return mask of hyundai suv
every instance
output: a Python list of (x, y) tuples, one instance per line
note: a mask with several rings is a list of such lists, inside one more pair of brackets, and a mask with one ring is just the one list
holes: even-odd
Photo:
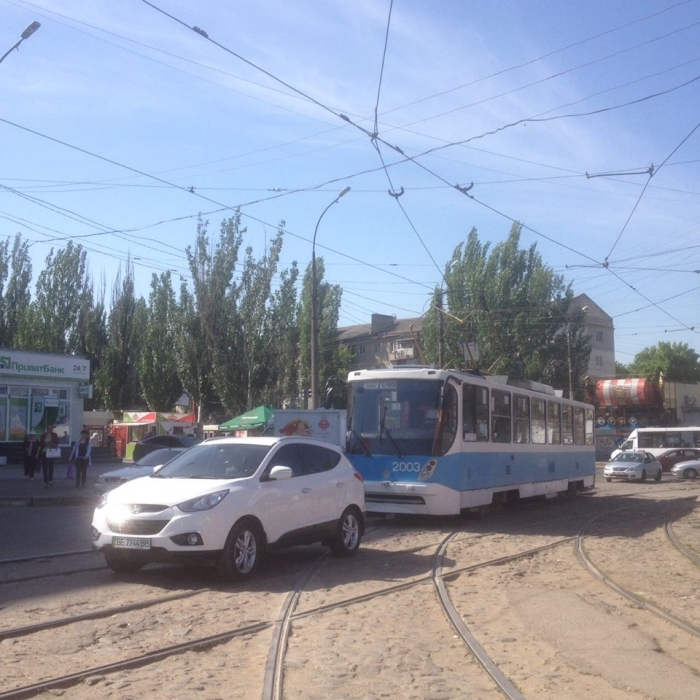
[(215, 438), (191, 447), (148, 476), (131, 481), (105, 494), (95, 510), (92, 525), (93, 548), (103, 552), (107, 565), (118, 574), (135, 572), (150, 562), (198, 561), (216, 565), (223, 580), (245, 579), (253, 573), (266, 550), (287, 545), (320, 542), (330, 547), (335, 556), (351, 556), (357, 551), (364, 531), (364, 492), (361, 478), (339, 448), (329, 444), (299, 437), (261, 438)]

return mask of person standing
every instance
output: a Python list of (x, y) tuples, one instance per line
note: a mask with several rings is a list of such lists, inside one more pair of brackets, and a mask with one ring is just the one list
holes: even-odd
[(39, 452), (39, 443), (36, 438), (36, 434), (34, 431), (30, 431), (27, 435), (23, 444), (24, 470), (25, 477), (33, 480), (35, 475), (37, 464), (37, 460)]
[(43, 470), (44, 486), (48, 487), (52, 486), (54, 469), (55, 458), (47, 456), (47, 450), (52, 450), (58, 448), (59, 440), (57, 433), (54, 432), (53, 425), (48, 425), (46, 431), (40, 436), (40, 452)]
[(75, 443), (70, 456), (70, 460), (75, 462), (76, 472), (76, 488), (84, 488), (85, 486), (88, 466), (91, 466), (91, 448), (89, 432), (83, 429), (80, 434), (80, 439)]

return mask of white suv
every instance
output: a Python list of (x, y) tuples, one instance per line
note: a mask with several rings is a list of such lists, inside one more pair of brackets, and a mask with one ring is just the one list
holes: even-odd
[(93, 547), (103, 552), (108, 566), (118, 573), (136, 572), (148, 562), (196, 560), (215, 564), (224, 580), (244, 579), (254, 571), (265, 549), (303, 543), (320, 542), (329, 546), (337, 556), (352, 556), (357, 550), (364, 531), (364, 492), (361, 478), (338, 447), (302, 437), (277, 438), (214, 438), (186, 450), (151, 475), (128, 482), (103, 496), (95, 511), (92, 524)]

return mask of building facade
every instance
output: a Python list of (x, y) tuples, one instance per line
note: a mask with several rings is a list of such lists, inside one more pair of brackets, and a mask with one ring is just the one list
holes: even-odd
[(52, 423), (62, 444), (69, 444), (77, 439), (83, 424), (83, 402), (89, 396), (90, 362), (86, 357), (68, 355), (46, 354), (0, 348), (0, 454), (6, 455), (23, 442), (28, 432), (32, 430), (40, 435)]

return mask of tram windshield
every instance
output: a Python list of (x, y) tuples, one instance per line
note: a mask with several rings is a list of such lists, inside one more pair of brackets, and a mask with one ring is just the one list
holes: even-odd
[(347, 451), (353, 453), (402, 456), (407, 454), (418, 455), (431, 455), (434, 449), (440, 412), (441, 394), (444, 382), (440, 380), (379, 379), (353, 382), (349, 384), (348, 436)]

